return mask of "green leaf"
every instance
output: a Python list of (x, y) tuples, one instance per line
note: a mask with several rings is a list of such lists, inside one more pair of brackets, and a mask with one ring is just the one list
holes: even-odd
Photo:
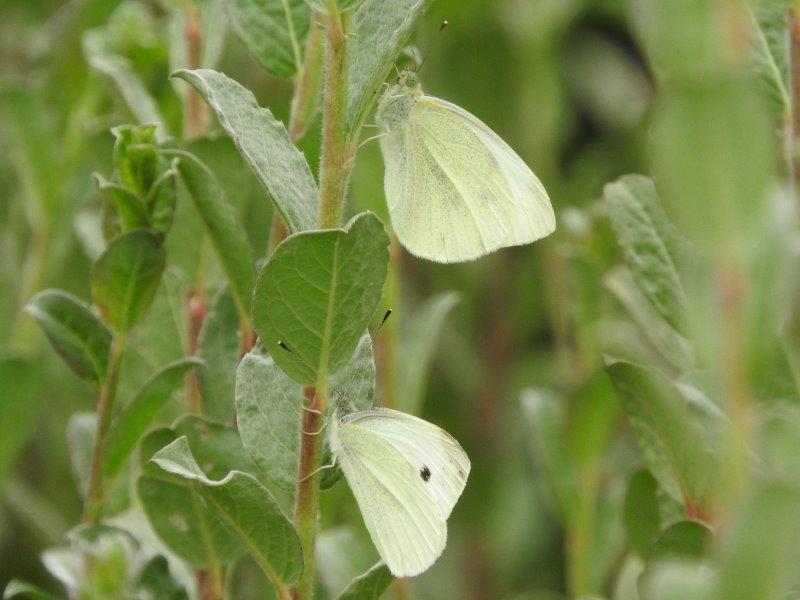
[(169, 230), (172, 224), (176, 205), (176, 188), (175, 181), (178, 174), (177, 166), (179, 161), (175, 159), (169, 168), (163, 171), (151, 186), (144, 199), (145, 204), (149, 213), (152, 228), (165, 233)]
[(791, 103), (788, 92), (789, 70), (789, 28), (791, 0), (765, 0), (748, 7), (753, 25), (751, 48), (753, 67), (760, 80), (763, 89), (777, 115), (786, 116), (791, 114)]
[(93, 177), (99, 191), (101, 191), (107, 203), (114, 208), (119, 218), (119, 223), (122, 231), (145, 228), (150, 226), (148, 213), (144, 203), (135, 193), (125, 186), (106, 180), (102, 175), (95, 173)]
[(567, 453), (564, 440), (566, 401), (548, 390), (531, 388), (521, 392), (521, 406), (523, 415), (531, 432), (530, 438), (535, 458), (546, 473), (559, 514), (564, 522), (570, 522), (575, 513), (578, 495), (577, 470)]
[(240, 357), (239, 324), (237, 307), (229, 288), (225, 287), (217, 293), (205, 318), (198, 339), (198, 354), (205, 362), (205, 367), (197, 371), (205, 415), (214, 420), (225, 423), (231, 422), (234, 412), (234, 399), (236, 380), (236, 373)]
[(396, 365), (395, 387), (394, 396), (398, 409), (411, 414), (417, 414), (424, 398), (427, 381), (442, 327), (447, 316), (458, 301), (458, 294), (450, 292), (435, 296), (416, 309), (402, 334)]
[(43, 406), (42, 387), (42, 370), (39, 362), (12, 356), (0, 357), (0, 380), (3, 390), (0, 402), (0, 471), (0, 485), (1, 487), (19, 452), (27, 441)]
[(675, 234), (662, 209), (652, 181), (648, 178), (636, 175), (627, 175), (612, 183), (605, 185), (604, 198), (615, 236), (637, 285), (659, 313), (674, 327), (680, 331), (685, 331), (686, 321), (686, 297), (673, 258), (670, 240)]
[(657, 481), (674, 499), (699, 506), (710, 500), (709, 496), (717, 487), (722, 471), (720, 462), (722, 450), (727, 442), (728, 422), (720, 409), (697, 389), (685, 384), (675, 385), (658, 372), (624, 362), (616, 362), (606, 367), (649, 469)]
[(54, 600), (57, 598), (35, 585), (25, 582), (19, 580), (13, 579), (6, 586), (3, 595), (3, 600), (10, 600), (14, 598), (24, 598), (28, 600)]
[(99, 258), (92, 269), (92, 298), (106, 321), (120, 333), (125, 333), (141, 319), (155, 296), (165, 265), (165, 256), (162, 234), (146, 230), (135, 230), (122, 235), (111, 242), (103, 254)]
[(262, 342), (278, 365), (298, 382), (313, 386), (318, 376), (332, 372), (350, 358), (380, 299), (388, 267), (389, 239), (381, 222), (372, 213), (362, 213), (352, 219), (344, 229), (320, 230), (292, 235), (279, 245), (259, 275), (253, 302), (253, 322)]
[(233, 209), (227, 201), (223, 191), (214, 175), (202, 161), (192, 154), (184, 151), (164, 151), (165, 155), (181, 157), (177, 167), (216, 250), (229, 281), (243, 323), (249, 323), (250, 301), (255, 281), (255, 270), (252, 251), (244, 231), (237, 220)]
[[(302, 387), (283, 372), (262, 348), (257, 347), (242, 359), (236, 375), (236, 399), (237, 421), (243, 444), (263, 473), (282, 488), (291, 491), (296, 487), (300, 437), (297, 432), (301, 421), (303, 396)], [(330, 395), (334, 400), (329, 407), (329, 413), (337, 407), (340, 414), (367, 409), (372, 405), (374, 394), (375, 369), (370, 335), (364, 333), (353, 357), (329, 378)], [(340, 475), (338, 470), (325, 470), (321, 486), (328, 487), (337, 481)], [(331, 463), (326, 434), (324, 440), (325, 464)]]
[(193, 455), (213, 477), (222, 477), (232, 470), (251, 472), (255, 467), (246, 454), (235, 430), (194, 417), (182, 418), (172, 429), (165, 428), (153, 430), (143, 438), (139, 453), (142, 470), (136, 488), (145, 513), (153, 529), (164, 544), (173, 552), (195, 567), (204, 567), (210, 564), (226, 564), (237, 559), (244, 550), (237, 536), (211, 511), (206, 508), (199, 494), (185, 479), (167, 474), (150, 460), (156, 452), (182, 436), (186, 437)]
[(182, 384), (189, 369), (203, 364), (202, 360), (192, 357), (187, 357), (168, 364), (155, 373), (142, 387), (125, 410), (114, 422), (108, 435), (104, 456), (103, 471), (106, 478), (113, 478), (119, 471), (143, 434), (175, 390)]
[(218, 72), (203, 69), (176, 71), (172, 76), (184, 79), (196, 89), (215, 112), (222, 126), (231, 138), (257, 177), (265, 187), (291, 233), (316, 228), (319, 206), (318, 189), (308, 164), (300, 151), (295, 147), (282, 123), (276, 119), (268, 109), (259, 107), (252, 93), (235, 81)]
[(298, 581), (303, 569), (303, 558), (299, 539), (291, 523), (283, 514), (270, 493), (251, 475), (237, 471), (232, 471), (220, 480), (209, 479), (195, 461), (185, 437), (181, 437), (154, 455), (152, 461), (168, 472), (188, 480), (199, 483), (195, 488), (203, 499), (207, 507), (236, 534), (265, 573), (278, 585), (282, 582), (290, 584)]
[(350, 30), (353, 34), (349, 49), (348, 82), (348, 112), (351, 131), (357, 132), (372, 107), (377, 100), (380, 86), (384, 82), (398, 55), (407, 42), (417, 21), (428, 7), (430, 0), (364, 0), (354, 14)]
[(769, 484), (756, 493), (739, 516), (731, 534), (730, 541), (725, 551), (725, 559), (717, 597), (726, 600), (748, 600), (758, 598), (784, 598), (797, 584), (797, 565), (800, 560), (800, 521), (797, 517), (800, 512), (800, 490), (796, 485)]
[(85, 497), (88, 489), (91, 472), (92, 457), (96, 439), (97, 417), (95, 412), (78, 412), (71, 415), (66, 425), (66, 434), (70, 466), (74, 480), (81, 496)]
[(138, 590), (147, 595), (148, 598), (167, 600), (188, 600), (188, 595), (184, 587), (177, 582), (170, 573), (168, 561), (164, 556), (158, 555), (149, 560), (140, 572), (136, 586)]
[(649, 471), (641, 470), (634, 474), (630, 481), (625, 499), (624, 518), (629, 546), (642, 557), (646, 556), (652, 544), (660, 532), (660, 519), (657, 494), (658, 484)]
[(290, 78), (302, 69), (302, 50), (311, 20), (311, 11), (305, 0), (229, 0), (226, 4), (233, 28), (254, 56), (266, 70), (279, 77)]
[(696, 357), (692, 344), (672, 327), (655, 309), (636, 284), (629, 269), (623, 266), (618, 266), (608, 272), (603, 281), (606, 287), (626, 310), (631, 319), (636, 325), (644, 338), (659, 352), (671, 369), (679, 373), (688, 372), (696, 363)]
[(342, 593), (337, 596), (337, 600), (379, 600), (392, 582), (394, 578), (388, 568), (380, 561), (363, 574), (352, 581)]
[(24, 308), (37, 321), (55, 350), (78, 376), (97, 382), (101, 382), (105, 379), (108, 355), (113, 334), (108, 328), (95, 314), (88, 305), (71, 295), (58, 290), (44, 290), (33, 297)]
[(682, 557), (696, 559), (702, 558), (706, 549), (711, 543), (712, 533), (708, 525), (696, 520), (684, 520), (671, 525), (661, 533), (650, 548), (647, 557), (648, 561)]
[(108, 77), (115, 83), (132, 114), (140, 124), (157, 124), (156, 136), (159, 141), (165, 141), (170, 135), (166, 123), (159, 111), (158, 105), (135, 70), (132, 64), (127, 58), (113, 54), (96, 54), (84, 43), (85, 52), (90, 66), (99, 72)]

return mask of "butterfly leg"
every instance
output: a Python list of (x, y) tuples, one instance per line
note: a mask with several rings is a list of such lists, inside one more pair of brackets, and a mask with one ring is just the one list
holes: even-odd
[(315, 470), (300, 480), (300, 482), (304, 481), (312, 477), (322, 470), (331, 468), (335, 467), (336, 463), (336, 459), (334, 456), (332, 463), (328, 465), (324, 465)]

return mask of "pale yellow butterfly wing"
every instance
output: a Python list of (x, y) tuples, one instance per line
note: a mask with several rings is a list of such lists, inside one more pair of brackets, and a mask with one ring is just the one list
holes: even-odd
[(380, 138), (385, 165), (385, 191), (393, 227), (400, 242), (413, 254), (438, 262), (459, 262), (473, 259), (503, 247), (525, 244), (549, 235), (555, 229), (555, 219), (549, 198), (542, 184), (520, 157), (496, 134), (475, 116), (444, 100), (422, 94), (413, 106), (401, 126)]

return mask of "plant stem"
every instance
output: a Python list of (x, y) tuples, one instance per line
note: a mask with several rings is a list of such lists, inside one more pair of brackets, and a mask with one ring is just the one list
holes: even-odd
[[(319, 224), (320, 228), (334, 228), (339, 226), (347, 183), (352, 165), (353, 153), (346, 140), (346, 37), (341, 16), (335, 0), (328, 0), (325, 64), (325, 80), (323, 106), (323, 122)], [(318, 523), (320, 484), (320, 469), (322, 457), (322, 436), (318, 435), (327, 403), (327, 369), (320, 367), (315, 387), (304, 387), (304, 396), (306, 403), (301, 420), (301, 442), (295, 500), (294, 524), (301, 542), (305, 564), (302, 579), (292, 591), (293, 600), (310, 600), (313, 596), (315, 581), (315, 545)]]
[(302, 579), (292, 591), (292, 599), (297, 600), (310, 600), (313, 596), (315, 577), (315, 544), (318, 522), (320, 483), (320, 475), (318, 471), (321, 465), (321, 436), (315, 434), (320, 428), (326, 403), (325, 377), (320, 377), (322, 385), (315, 387), (305, 387), (303, 391), (305, 400), (309, 404), (303, 412), (301, 420), (301, 442), (295, 503), (294, 522), (300, 540), (304, 558), (304, 568)]
[(340, 225), (345, 193), (353, 161), (353, 148), (347, 143), (346, 126), (347, 122), (346, 103), (346, 53), (347, 40), (341, 16), (334, 1), (330, 0), (327, 18), (324, 95), (323, 104), (323, 122), (320, 191), (319, 227), (324, 228), (334, 228)]
[(109, 354), (108, 367), (105, 379), (99, 394), (97, 406), (97, 427), (96, 439), (92, 459), (89, 486), (87, 492), (84, 516), (85, 523), (94, 524), (99, 522), (102, 512), (105, 493), (102, 478), (103, 461), (107, 435), (113, 411), (116, 394), (118, 377), (125, 343), (125, 335), (120, 333), (113, 339)]
[[(187, 50), (187, 67), (193, 70), (202, 67), (202, 29), (198, 11), (192, 0), (183, 0), (183, 5), (185, 24), (184, 34)], [(187, 86), (184, 111), (185, 115), (185, 126), (184, 139), (192, 139), (203, 136), (207, 133), (209, 118), (207, 107), (196, 90), (190, 86)]]

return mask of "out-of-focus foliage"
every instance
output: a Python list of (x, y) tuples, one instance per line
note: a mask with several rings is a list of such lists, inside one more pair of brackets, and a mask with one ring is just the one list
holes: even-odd
[[(268, 577), (290, 583), (299, 576), (298, 548), (288, 521), (298, 439), (280, 426), (302, 411), (301, 385), (357, 347), (356, 357), (331, 378), (331, 390), (419, 414), (449, 430), (473, 460), (469, 484), (449, 523), (449, 545), (434, 569), (415, 580), (392, 585), (385, 598), (785, 599), (800, 591), (800, 458), (797, 179), (798, 167), (789, 48), (789, 0), (423, 0), (396, 2), (383, 22), (381, 1), (348, 2), (354, 39), (349, 58), (348, 123), (351, 132), (368, 123), (381, 79), (407, 42), (397, 67), (418, 60), (425, 91), (465, 107), (492, 127), (529, 163), (548, 189), (557, 217), (557, 233), (533, 246), (503, 250), (473, 263), (440, 266), (415, 259), (394, 245), (382, 307), (394, 310), (386, 324), (371, 323), (374, 357), (366, 331), (379, 284), (336, 308), (314, 303), (337, 326), (337, 346), (324, 356), (307, 353), (302, 332), (280, 330), (269, 318), (310, 298), (301, 293), (277, 306), (256, 306), (254, 327), (276, 360), (249, 346), (250, 306), (258, 261), (276, 243), (270, 232), (274, 205), (293, 234), (316, 225), (319, 118), (299, 141), (288, 125), (293, 84), (303, 42), (314, 37), (307, 3), (246, 0), (4, 0), (0, 9), (0, 220), (0, 585), (9, 597), (50, 598), (81, 590), (89, 597), (195, 598), (204, 572), (228, 565), (229, 596), (247, 600), (273, 593)], [(389, 584), (347, 488), (334, 470), (325, 475), (317, 568), (324, 597), (374, 598)], [(113, 343), (121, 334), (128, 344), (115, 369), (118, 409), (109, 431), (107, 523), (79, 527), (95, 438), (95, 398), (112, 370)], [(360, 148), (349, 192), (348, 216), (370, 210), (384, 221), (383, 168), (375, 141)], [(386, 239), (373, 216), (361, 216), (348, 232), (301, 233), (281, 247), (327, 258), (324, 235), (343, 246), (359, 224), (374, 224), (369, 260), (386, 252)], [(306, 283), (327, 299), (332, 282), (321, 276)], [(283, 529), (280, 548), (270, 547), (269, 528)], [(192, 48), (192, 26), (201, 31), (201, 47)]]

